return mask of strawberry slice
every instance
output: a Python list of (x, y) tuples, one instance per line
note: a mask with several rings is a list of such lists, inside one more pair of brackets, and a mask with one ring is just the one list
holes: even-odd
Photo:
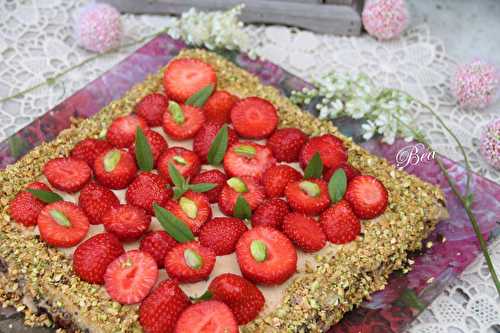
[[(168, 148), (168, 142), (164, 139), (162, 135), (155, 131), (151, 130), (147, 130), (144, 134), (148, 143), (150, 147), (154, 163), (156, 163), (160, 155)], [(129, 149), (135, 158), (136, 157), (135, 142)]]
[(255, 210), (263, 201), (265, 197), (264, 190), (258, 179), (254, 177), (246, 176), (234, 177), (228, 180), (221, 191), (219, 198), (219, 208), (224, 214), (232, 216), (234, 213), (234, 207), (239, 196), (242, 195), (249, 205), (251, 210)]
[(158, 268), (153, 257), (146, 253), (138, 250), (132, 250), (115, 259), (107, 268), (104, 277), (104, 281), (106, 290), (112, 299), (122, 304), (133, 304), (138, 303), (146, 297), (156, 283), (158, 276)]
[(71, 157), (75, 158), (80, 159), (86, 162), (90, 168), (93, 168), (96, 157), (100, 154), (112, 148), (112, 146), (108, 141), (90, 138), (81, 141), (72, 149), (71, 153)]
[(85, 186), (80, 193), (78, 204), (87, 216), (91, 224), (102, 224), (102, 217), (110, 208), (119, 206), (120, 202), (117, 196), (112, 191), (105, 187), (94, 182), (91, 182)]
[[(32, 194), (26, 191), (20, 191), (13, 200), (12, 199), (9, 205), (9, 211), (10, 215), (16, 222), (28, 227), (29, 226), (33, 226), (37, 224), (37, 219), (39, 214), (46, 204), (37, 198)], [(50, 189), (46, 184), (39, 182), (34, 182), (26, 186), (26, 189), (35, 189), (47, 191), (50, 191)]]
[(205, 122), (205, 117), (201, 109), (190, 105), (177, 104), (176, 102), (170, 101), (169, 106), (163, 117), (163, 123), (162, 125), (165, 132), (174, 139), (179, 140), (183, 140), (193, 138), (203, 125)]
[(276, 108), (267, 100), (257, 97), (248, 97), (237, 102), (231, 110), (231, 121), (237, 133), (244, 138), (255, 139), (262, 139), (271, 135), (277, 126), (279, 119)]
[(275, 165), (266, 170), (263, 176), (262, 182), (264, 186), (266, 194), (269, 198), (275, 197), (279, 197), (283, 196), (286, 186), (290, 183), (302, 179), (302, 174), (298, 171), (290, 166), (285, 164)]
[(240, 99), (233, 95), (228, 92), (219, 90), (214, 92), (208, 99), (204, 105), (203, 108), (206, 117), (208, 121), (210, 121), (221, 124), (225, 123), (229, 123), (230, 119), (230, 112), (232, 108), (236, 103)]
[(354, 213), (361, 219), (372, 219), (382, 214), (386, 210), (388, 203), (388, 193), (384, 185), (379, 180), (372, 176), (366, 175), (361, 175), (353, 178), (349, 183), (346, 191), (345, 198), (350, 204)]
[(299, 158), (301, 166), (304, 170), (309, 161), (317, 151), (318, 152), (325, 168), (333, 168), (335, 169), (347, 162), (347, 151), (344, 146), (342, 141), (336, 136), (329, 134), (310, 138), (301, 150)]
[(217, 217), (203, 225), (199, 234), (199, 240), (202, 245), (213, 250), (217, 256), (223, 256), (234, 252), (238, 240), (244, 232), (248, 230), (247, 226), (240, 219), (227, 217)]
[(209, 201), (204, 194), (190, 191), (188, 191), (177, 201), (171, 200), (165, 204), (165, 208), (181, 220), (187, 224), (195, 235), (199, 233), (200, 229), (207, 221), (211, 219), (212, 213)]
[(130, 204), (141, 208), (151, 215), (153, 214), (153, 204), (156, 203), (162, 206), (172, 195), (172, 190), (164, 178), (159, 175), (149, 172), (141, 172), (127, 188), (126, 195), (126, 201)]
[(140, 250), (149, 253), (155, 260), (159, 268), (164, 268), (164, 261), (166, 254), (178, 244), (176, 240), (170, 236), (167, 232), (161, 230), (147, 233), (141, 241), (140, 246)]
[(170, 62), (164, 72), (163, 82), (165, 91), (170, 98), (180, 103), (184, 103), (187, 99), (202, 89), (211, 84), (215, 88), (217, 81), (217, 76), (215, 71), (209, 64), (197, 59), (189, 59), (178, 59)]
[(320, 224), (310, 217), (301, 213), (293, 212), (284, 217), (282, 228), (285, 235), (299, 248), (308, 253), (319, 251), (326, 245), (326, 236), (322, 229)]
[(67, 158), (58, 158), (48, 161), (43, 168), (43, 173), (51, 185), (56, 189), (70, 193), (74, 193), (83, 188), (90, 179), (92, 173), (90, 168), (85, 161), (69, 157)]
[(167, 97), (162, 94), (158, 93), (154, 93), (147, 95), (143, 98), (136, 104), (135, 109), (135, 113), (146, 121), (148, 125), (154, 127), (161, 126), (163, 117), (163, 113), (167, 110), (169, 101)]
[(192, 283), (208, 279), (208, 278), (214, 267), (216, 259), (215, 253), (209, 248), (203, 246), (196, 242), (190, 242), (177, 245), (177, 246), (167, 253), (164, 264), (165, 269), (171, 278), (175, 279), (182, 283)]
[(361, 228), (360, 222), (352, 210), (349, 204), (345, 199), (340, 201), (322, 213), (320, 218), (320, 222), (325, 233), (329, 241), (335, 244), (344, 244), (354, 240), (360, 234)]
[(327, 185), (323, 180), (317, 179), (310, 179), (306, 180), (290, 183), (285, 190), (285, 195), (289, 204), (294, 210), (310, 215), (318, 214), (327, 208), (330, 202)]
[(50, 245), (57, 247), (61, 247), (65, 248), (72, 247), (76, 245), (85, 238), (89, 228), (89, 222), (87, 217), (79, 207), (72, 203), (64, 201), (58, 201), (44, 207), (41, 211), (38, 217), (38, 226), (41, 239)]
[(193, 177), (198, 174), (201, 168), (201, 163), (199, 157), (195, 153), (190, 150), (180, 147), (171, 147), (164, 151), (158, 160), (157, 167), (160, 174), (170, 183), (172, 183), (169, 173), (168, 167), (169, 163), (173, 163), (176, 169), (180, 172), (183, 177), (187, 179)]
[(261, 291), (252, 283), (240, 276), (230, 273), (226, 273), (214, 278), (207, 289), (213, 294), (213, 299), (223, 302), (229, 306), (233, 313), (239, 325), (243, 325), (251, 321), (256, 318), (263, 307), (265, 303), (265, 299)]
[(269, 139), (267, 145), (271, 150), (273, 154), (278, 161), (291, 162), (297, 162), (299, 157), (299, 153), (304, 145), (308, 140), (308, 136), (303, 132), (299, 129), (295, 128), (283, 128), (281, 129), (277, 129)]
[(224, 169), (229, 176), (250, 176), (258, 178), (261, 178), (265, 171), (274, 165), (276, 161), (272, 155), (271, 151), (265, 146), (250, 142), (239, 142), (230, 146), (225, 155), (223, 163)]
[(238, 333), (239, 331), (237, 322), (230, 308), (225, 304), (219, 301), (212, 300), (194, 304), (190, 306), (180, 315), (175, 328), (175, 333)]
[(113, 149), (99, 155), (96, 159), (94, 165), (95, 175), (98, 182), (107, 187), (113, 189), (123, 189), (127, 187), (134, 178), (137, 171), (137, 168), (134, 157), (128, 152), (124, 150)]
[(361, 175), (360, 171), (355, 168), (351, 165), (346, 162), (341, 164), (338, 168), (331, 168), (326, 170), (323, 177), (326, 182), (329, 182), (334, 173), (339, 169), (343, 169), (346, 175), (347, 180), (349, 181), (355, 177)]
[(210, 203), (217, 203), (218, 199), (224, 185), (227, 180), (227, 176), (222, 172), (218, 170), (214, 169), (212, 170), (204, 171), (195, 176), (191, 181), (191, 184), (208, 183), (215, 184), (216, 187), (206, 192), (203, 192), (208, 199)]
[(243, 234), (237, 244), (236, 250), (237, 258), (243, 276), (254, 283), (268, 285), (278, 285), (283, 283), (296, 272), (297, 264), (297, 253), (291, 241), (283, 234), (274, 228), (265, 226), (257, 226)]
[(126, 204), (116, 207), (112, 207), (106, 212), (102, 218), (103, 225), (107, 231), (115, 235), (120, 240), (126, 242), (131, 242), (137, 240), (146, 232), (150, 225), (151, 221), (151, 216), (147, 214), (144, 210), (138, 207)]
[(288, 204), (284, 200), (277, 198), (272, 198), (259, 206), (255, 211), (251, 218), (252, 226), (257, 226), (261, 225), (275, 227), (273, 228), (280, 229), (284, 218), (290, 211)]
[(95, 284), (104, 284), (104, 275), (108, 265), (118, 257), (125, 253), (123, 246), (116, 237), (108, 233), (101, 233), (90, 238), (79, 245), (76, 249), (73, 255), (73, 270), (78, 277), (83, 280)]
[(126, 148), (133, 144), (135, 140), (135, 136), (137, 127), (139, 127), (145, 132), (148, 128), (147, 122), (142, 118), (136, 115), (126, 115), (128, 116), (123, 116), (116, 119), (112, 122), (107, 131), (106, 136), (107, 140), (113, 145), (118, 148)]
[[(219, 130), (221, 129), (222, 125), (217, 123), (211, 123), (209, 122), (202, 127), (198, 132), (194, 138), (193, 143), (193, 150), (200, 158), (203, 163), (207, 163), (207, 156), (213, 142)], [(236, 133), (232, 128), (228, 128), (228, 146), (230, 146), (238, 141), (238, 138)]]

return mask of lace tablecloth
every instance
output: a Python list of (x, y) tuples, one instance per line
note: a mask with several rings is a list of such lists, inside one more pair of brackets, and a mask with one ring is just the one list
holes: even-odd
[[(441, 41), (431, 35), (427, 26), (412, 27), (400, 41), (380, 43), (368, 37), (348, 38), (321, 35), (279, 26), (248, 26), (248, 31), (257, 54), (274, 62), (296, 75), (308, 80), (314, 79), (331, 70), (346, 71), (361, 71), (367, 73), (383, 86), (400, 88), (434, 107), (462, 141), (470, 159), (474, 171), (496, 182), (500, 182), (500, 173), (487, 165), (478, 153), (478, 139), (481, 128), (495, 116), (495, 106), (482, 112), (463, 111), (455, 107), (448, 88), (450, 76), (456, 64), (447, 56)], [(22, 1), (7, 1), (0, 2), (0, 96), (7, 96), (46, 79), (92, 55), (76, 46), (72, 28), (75, 13), (86, 1), (82, 0)], [(408, 331), (412, 332), (497, 332), (500, 328), (500, 302), (481, 256), (461, 276), (460, 280), (450, 287), (423, 312)], [(58, 82), (31, 92), (22, 97), (0, 104), (0, 142), (63, 100), (121, 60), (134, 49), (128, 48), (116, 53), (102, 57), (70, 73)], [(461, 155), (451, 139), (429, 113), (420, 111), (417, 115), (419, 128), (430, 138), (438, 152), (460, 162)], [(125, 15), (123, 19), (127, 43), (159, 30), (171, 21), (170, 17)], [(489, 247), (500, 272), (500, 239)]]

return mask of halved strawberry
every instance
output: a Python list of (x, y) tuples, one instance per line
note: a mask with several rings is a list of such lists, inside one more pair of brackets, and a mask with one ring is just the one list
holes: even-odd
[(278, 161), (291, 162), (297, 162), (299, 157), (300, 152), (305, 143), (308, 141), (308, 136), (303, 132), (299, 129), (295, 128), (284, 128), (280, 129), (277, 129), (269, 139), (267, 142), (267, 145), (271, 150), (273, 154)]
[(154, 127), (161, 126), (163, 117), (163, 113), (167, 111), (169, 99), (165, 95), (158, 93), (153, 93), (148, 95), (143, 98), (136, 104), (135, 109), (135, 113), (146, 121), (148, 125)]
[(388, 193), (384, 185), (379, 180), (372, 176), (366, 175), (361, 175), (353, 178), (349, 183), (346, 191), (345, 198), (350, 204), (354, 213), (361, 219), (372, 219), (382, 214), (386, 210), (388, 203)]
[(173, 238), (166, 232), (162, 230), (147, 233), (141, 241), (140, 246), (140, 250), (149, 253), (155, 260), (159, 268), (163, 268), (166, 254), (178, 244), (176, 240)]
[(43, 168), (43, 173), (51, 185), (56, 189), (70, 193), (76, 192), (83, 188), (90, 179), (92, 172), (90, 168), (85, 161), (70, 157), (66, 158), (58, 158), (48, 161)]
[(269, 198), (276, 197), (280, 197), (284, 195), (285, 188), (289, 183), (300, 180), (303, 176), (300, 172), (288, 165), (284, 164), (275, 165), (266, 170), (263, 176), (262, 182), (264, 186), (266, 194)]
[(361, 175), (360, 171), (355, 168), (351, 165), (346, 162), (341, 164), (338, 168), (331, 168), (326, 170), (323, 177), (326, 182), (329, 182), (333, 174), (339, 169), (343, 169), (346, 175), (347, 180), (349, 181), (355, 177), (359, 175)]
[(138, 250), (132, 250), (115, 259), (107, 268), (104, 276), (105, 286), (106, 290), (112, 299), (122, 304), (133, 304), (138, 303), (144, 299), (150, 292), (153, 287), (156, 283), (158, 276), (158, 268), (153, 257), (146, 253)]
[(163, 123), (162, 125), (165, 132), (174, 139), (179, 140), (183, 140), (193, 138), (203, 125), (205, 122), (205, 118), (202, 109), (189, 105), (177, 104), (176, 102), (170, 101), (169, 106), (163, 117)]
[(212, 300), (194, 304), (188, 307), (180, 316), (175, 327), (175, 333), (238, 333), (239, 331), (237, 322), (230, 308), (225, 304), (221, 302)]
[(276, 108), (267, 100), (257, 97), (248, 97), (237, 102), (231, 110), (231, 121), (237, 133), (244, 138), (257, 139), (262, 139), (267, 137), (273, 133), (278, 123), (279, 119)]
[[(193, 143), (193, 150), (200, 158), (203, 163), (207, 163), (207, 156), (212, 144), (212, 143), (223, 124), (213, 123), (208, 122), (198, 132), (194, 138)], [(230, 146), (238, 141), (238, 138), (236, 133), (232, 128), (228, 128), (228, 146)]]
[(172, 182), (169, 173), (168, 167), (169, 163), (173, 163), (176, 169), (180, 172), (183, 177), (187, 179), (193, 177), (198, 174), (201, 168), (201, 163), (199, 157), (195, 153), (190, 150), (180, 147), (171, 147), (164, 151), (158, 160), (157, 167), (159, 172), (167, 181)]
[(125, 253), (123, 246), (115, 236), (109, 233), (100, 233), (90, 238), (79, 245), (74, 252), (73, 257), (73, 270), (78, 277), (83, 280), (95, 284), (104, 284), (104, 275), (109, 264), (115, 260), (118, 257)]
[(149, 214), (153, 215), (153, 204), (156, 203), (162, 206), (172, 195), (172, 190), (164, 178), (157, 174), (149, 172), (141, 172), (128, 187), (126, 193), (126, 201), (130, 204), (142, 208)]
[(294, 244), (305, 252), (315, 252), (320, 250), (326, 245), (326, 236), (321, 227), (321, 225), (312, 218), (302, 213), (293, 212), (284, 217), (282, 227), (283, 232)]
[[(148, 143), (149, 143), (154, 163), (156, 163), (160, 155), (168, 148), (168, 144), (166, 140), (158, 132), (151, 130), (147, 130), (144, 134)], [(136, 157), (135, 142), (129, 149), (135, 158)]]
[(261, 291), (253, 284), (239, 275), (229, 273), (225, 273), (215, 278), (210, 284), (208, 289), (212, 294), (214, 300), (218, 300), (223, 302), (230, 307), (239, 325), (243, 325), (251, 321), (256, 318), (263, 307), (265, 303), (265, 298)]
[(177, 201), (171, 200), (165, 204), (165, 208), (188, 225), (194, 234), (198, 234), (204, 223), (211, 219), (212, 213), (209, 201), (204, 194), (190, 191), (188, 191)]
[(71, 157), (75, 158), (80, 159), (86, 162), (90, 168), (93, 168), (96, 157), (100, 154), (112, 148), (112, 146), (108, 141), (90, 138), (80, 141), (71, 151)]
[[(9, 207), (9, 211), (10, 215), (16, 222), (21, 224), (25, 226), (33, 226), (37, 224), (37, 219), (39, 214), (46, 204), (40, 200), (36, 198), (33, 194), (23, 190), (18, 193), (15, 198), (10, 201)], [(45, 184), (41, 182), (33, 182), (26, 186), (26, 189), (35, 189), (47, 191), (50, 191), (50, 188)]]
[(213, 250), (217, 256), (223, 256), (234, 252), (238, 240), (244, 232), (249, 230), (243, 221), (237, 218), (223, 217), (216, 217), (203, 225), (199, 234), (199, 240), (202, 245)]
[(139, 313), (139, 322), (146, 333), (172, 333), (176, 323), (183, 310), (191, 304), (188, 298), (180, 288), (177, 281), (167, 279), (159, 283), (159, 284), (144, 300), (140, 306)]
[(361, 228), (360, 222), (352, 210), (347, 201), (342, 200), (324, 211), (321, 215), (320, 220), (321, 225), (329, 241), (335, 244), (342, 244), (347, 243), (355, 239), (360, 234)]
[(134, 178), (137, 171), (137, 168), (134, 157), (128, 152), (124, 150), (113, 149), (99, 155), (95, 160), (94, 169), (96, 178), (100, 184), (112, 189), (123, 189), (127, 187)]
[(236, 202), (239, 196), (242, 195), (249, 205), (251, 210), (255, 210), (263, 201), (265, 197), (264, 190), (257, 178), (248, 176), (244, 176), (240, 177), (234, 177), (228, 180), (224, 186), (219, 196), (219, 207), (222, 212), (227, 215), (233, 215)]
[(128, 116), (123, 116), (116, 119), (112, 122), (107, 131), (106, 136), (107, 140), (113, 145), (118, 148), (126, 148), (133, 144), (135, 140), (135, 136), (137, 127), (139, 127), (144, 131), (148, 130), (148, 125), (144, 119), (136, 115), (126, 115)]
[(171, 61), (165, 70), (163, 80), (165, 90), (169, 97), (174, 100), (181, 103), (185, 102), (190, 97), (202, 89), (209, 85), (216, 86), (217, 80), (216, 72), (214, 70), (209, 64), (197, 59), (190, 59), (185, 58)]
[(280, 230), (284, 218), (290, 211), (288, 204), (284, 200), (277, 198), (273, 198), (263, 203), (256, 209), (251, 218), (252, 224), (253, 227), (261, 225), (266, 226), (270, 226)]
[(227, 180), (227, 176), (222, 172), (213, 168), (212, 170), (203, 171), (197, 175), (191, 180), (191, 184), (208, 183), (218, 185), (211, 190), (203, 193), (208, 199), (210, 203), (214, 203), (218, 201), (219, 196), (225, 183)]
[(347, 162), (347, 151), (340, 139), (333, 135), (329, 134), (319, 136), (310, 138), (308, 142), (302, 148), (299, 158), (301, 167), (305, 168), (312, 157), (316, 152), (318, 152), (325, 168), (333, 168), (335, 169)]
[(170, 277), (177, 280), (182, 283), (192, 283), (208, 279), (208, 278), (214, 267), (216, 259), (215, 253), (209, 248), (202, 246), (198, 242), (183, 243), (178, 245), (168, 252), (165, 258), (164, 266), (169, 276)]
[(101, 218), (110, 208), (119, 206), (120, 202), (117, 196), (112, 191), (105, 187), (94, 182), (90, 182), (80, 192), (78, 204), (88, 217), (91, 224), (102, 224)]
[(58, 247), (68, 248), (76, 245), (85, 238), (89, 228), (89, 222), (87, 217), (79, 207), (72, 203), (64, 201), (57, 201), (46, 206), (41, 210), (37, 221), (41, 239), (50, 245)]
[(265, 171), (275, 164), (276, 162), (270, 150), (265, 146), (250, 142), (240, 142), (234, 144), (228, 148), (223, 163), (224, 169), (229, 176), (253, 176), (251, 177), (261, 178)]
[(204, 105), (203, 108), (207, 121), (211, 121), (219, 124), (228, 123), (230, 120), (230, 112), (232, 108), (236, 103), (239, 99), (235, 96), (226, 91), (219, 90), (214, 92), (208, 99)]
[(146, 232), (150, 225), (151, 221), (151, 216), (146, 213), (146, 211), (141, 208), (126, 204), (116, 207), (112, 207), (106, 212), (102, 218), (102, 222), (106, 230), (107, 231), (113, 234), (120, 240), (125, 242), (129, 242), (137, 240)]
[(244, 233), (237, 244), (236, 250), (237, 258), (241, 271), (244, 277), (255, 283), (267, 285), (275, 285), (282, 284), (296, 272), (297, 264), (297, 253), (291, 241), (283, 234), (279, 231), (271, 227), (263, 226), (258, 226)]
[(330, 203), (327, 184), (323, 180), (317, 179), (309, 179), (290, 183), (285, 190), (285, 195), (292, 209), (306, 214), (313, 215), (318, 214), (327, 208)]

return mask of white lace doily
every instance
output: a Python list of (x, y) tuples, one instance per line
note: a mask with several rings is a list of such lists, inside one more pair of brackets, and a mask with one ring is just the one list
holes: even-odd
[[(368, 37), (350, 38), (320, 35), (291, 28), (277, 27), (248, 26), (248, 31), (257, 54), (274, 62), (298, 76), (308, 80), (316, 78), (331, 70), (346, 71), (362, 71), (373, 77), (380, 85), (400, 88), (434, 107), (462, 141), (475, 171), (499, 183), (500, 174), (485, 163), (478, 153), (477, 140), (482, 127), (494, 118), (500, 103), (484, 111), (464, 111), (455, 107), (448, 89), (450, 75), (454, 69), (454, 62), (447, 57), (441, 41), (433, 37), (426, 26), (413, 27), (400, 41), (380, 43)], [(0, 2), (0, 97), (10, 95), (50, 77), (62, 70), (92, 55), (76, 45), (72, 29), (74, 16), (78, 8), (88, 1), (82, 0), (21, 1), (5, 0)], [(442, 294), (415, 322), (410, 331), (426, 333), (455, 332), (498, 332), (500, 328), (500, 303), (483, 260), (480, 255), (473, 266), (461, 275), (461, 279)], [(72, 72), (56, 84), (38, 89), (22, 97), (0, 104), (0, 142), (63, 100), (121, 60), (134, 49), (129, 48), (94, 61)], [(436, 150), (449, 158), (460, 161), (461, 156), (455, 144), (429, 113), (420, 111), (418, 115), (419, 128), (430, 138)], [(146, 15), (142, 16), (124, 15), (123, 21), (127, 43), (159, 30), (170, 22), (171, 18)], [(500, 263), (500, 240), (490, 246), (494, 262)]]

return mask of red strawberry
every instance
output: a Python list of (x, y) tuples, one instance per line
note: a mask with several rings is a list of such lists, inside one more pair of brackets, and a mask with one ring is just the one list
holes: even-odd
[(135, 113), (146, 121), (148, 125), (154, 127), (161, 126), (163, 117), (163, 113), (167, 110), (169, 101), (167, 97), (159, 93), (152, 93), (142, 98), (140, 102), (136, 104), (135, 109)]
[(237, 102), (231, 110), (231, 121), (237, 133), (244, 138), (257, 139), (265, 138), (272, 134), (278, 123), (279, 119), (276, 108), (267, 100), (257, 97), (248, 97)]
[(196, 59), (178, 59), (170, 62), (164, 72), (163, 82), (165, 90), (169, 97), (174, 100), (181, 103), (185, 102), (190, 97), (202, 89), (209, 85), (213, 85), (215, 89), (217, 81), (217, 76), (213, 68), (208, 64)]
[(301, 167), (305, 168), (310, 160), (316, 152), (319, 152), (322, 161), (325, 168), (332, 168), (336, 169), (347, 161), (347, 152), (341, 140), (335, 136), (330, 134), (327, 134), (311, 138), (302, 148), (299, 158)]
[(165, 280), (160, 283), (142, 303), (139, 310), (139, 322), (146, 333), (173, 333), (174, 328), (177, 321), (182, 312), (191, 304), (188, 298), (180, 288), (177, 281), (171, 280)]
[[(146, 139), (150, 146), (153, 159), (155, 164), (161, 154), (168, 148), (168, 144), (166, 140), (157, 132), (152, 130), (148, 130), (144, 132)], [(136, 157), (135, 142), (130, 148), (130, 152)]]
[(266, 147), (262, 145), (250, 142), (238, 142), (229, 147), (223, 160), (224, 169), (229, 176), (251, 176), (261, 178), (265, 171), (275, 164), (276, 162), (270, 150)]
[[(222, 125), (217, 123), (207, 123), (200, 129), (194, 138), (193, 143), (193, 150), (200, 158), (203, 163), (207, 163), (207, 156), (213, 142), (219, 130), (221, 129)], [(233, 129), (229, 128), (228, 131), (228, 146), (230, 146), (238, 141), (238, 138), (236, 133)]]
[(212, 170), (204, 171), (195, 176), (191, 181), (191, 184), (208, 183), (215, 184), (218, 186), (209, 191), (203, 193), (208, 199), (210, 203), (214, 203), (218, 201), (219, 196), (225, 183), (227, 180), (227, 176), (222, 172), (218, 170), (214, 169)]
[(118, 257), (125, 253), (123, 246), (116, 237), (108, 233), (101, 233), (90, 238), (79, 245), (74, 252), (73, 257), (73, 270), (78, 277), (87, 282), (95, 284), (104, 284), (104, 275), (109, 264), (115, 260)]
[(327, 169), (327, 170), (324, 174), (324, 181), (329, 182), (334, 173), (339, 169), (343, 169), (346, 175), (347, 180), (349, 181), (355, 177), (359, 175), (361, 175), (360, 171), (355, 168), (348, 163), (346, 162), (342, 164), (337, 168), (333, 168)]
[(317, 179), (309, 179), (307, 180), (299, 181), (291, 183), (285, 188), (285, 195), (292, 209), (306, 214), (313, 215), (321, 213), (325, 209), (327, 208), (330, 202), (327, 185), (323, 180)]
[(263, 201), (265, 197), (264, 190), (257, 178), (248, 176), (243, 176), (241, 177), (234, 177), (228, 180), (221, 191), (219, 198), (219, 207), (222, 212), (227, 215), (233, 215), (233, 211), (237, 200), (240, 195), (242, 195), (249, 205), (252, 210), (255, 210)]
[(239, 325), (243, 325), (255, 319), (265, 304), (265, 298), (261, 291), (252, 283), (240, 276), (230, 273), (226, 273), (214, 278), (207, 289), (212, 293), (214, 300), (222, 301), (230, 307)]
[(190, 150), (180, 147), (172, 147), (165, 150), (158, 160), (157, 167), (159, 172), (167, 181), (172, 182), (169, 175), (168, 166), (171, 161), (175, 167), (181, 174), (184, 178), (188, 178), (193, 177), (198, 174), (201, 168), (201, 163), (199, 157), (195, 153)]
[(112, 191), (105, 187), (94, 182), (91, 182), (85, 186), (80, 193), (78, 204), (87, 216), (91, 224), (102, 224), (101, 218), (110, 208), (119, 206), (120, 202), (116, 195)]
[(262, 204), (257, 208), (252, 216), (251, 220), (254, 227), (260, 225), (273, 227), (277, 229), (280, 229), (284, 218), (290, 211), (288, 204), (284, 200), (276, 198), (272, 198)]
[[(26, 191), (20, 191), (13, 200), (9, 203), (9, 209), (11, 217), (17, 222), (25, 226), (33, 226), (37, 224), (37, 219), (39, 214), (46, 204), (34, 196), (30, 193)], [(51, 191), (49, 187), (43, 183), (39, 182), (34, 182), (26, 186), (27, 189), (35, 189), (47, 191)]]
[(172, 190), (164, 178), (159, 175), (149, 172), (141, 172), (128, 187), (126, 193), (126, 201), (130, 204), (141, 208), (152, 215), (153, 213), (153, 204), (156, 203), (162, 206), (172, 195)]
[(123, 189), (127, 187), (134, 178), (137, 171), (137, 168), (134, 157), (128, 152), (124, 150), (113, 149), (99, 155), (96, 159), (94, 165), (95, 175), (98, 182), (107, 187), (113, 189)]
[(207, 121), (212, 121), (219, 124), (228, 123), (230, 120), (230, 112), (232, 108), (239, 99), (235, 96), (225, 91), (219, 91), (214, 92), (208, 99), (204, 105), (203, 108)]
[(234, 252), (238, 240), (243, 233), (248, 230), (247, 226), (240, 219), (227, 217), (217, 217), (203, 225), (199, 234), (199, 240), (202, 245), (213, 250), (217, 256), (223, 256)]
[(329, 241), (335, 244), (345, 244), (355, 239), (360, 234), (361, 228), (360, 222), (345, 199), (341, 201), (324, 211), (321, 215), (320, 222), (325, 233)]
[(158, 268), (152, 256), (144, 252), (137, 250), (132, 250), (115, 259), (106, 269), (104, 277), (104, 281), (106, 290), (112, 299), (122, 304), (133, 304), (138, 303), (144, 299), (150, 292), (153, 287), (156, 283), (158, 276)]
[(175, 333), (205, 333), (209, 332), (218, 333), (238, 333), (239, 331), (237, 322), (230, 308), (225, 304), (218, 301), (212, 300), (194, 304), (188, 307), (180, 316), (175, 327)]
[(388, 193), (384, 185), (378, 180), (375, 177), (367, 175), (362, 175), (353, 178), (349, 183), (346, 191), (345, 198), (350, 204), (354, 213), (361, 219), (372, 219), (382, 214), (386, 210), (388, 203)]
[(50, 245), (57, 247), (63, 247), (65, 248), (72, 247), (76, 245), (85, 238), (89, 228), (89, 224), (88, 219), (82, 210), (76, 205), (72, 203), (64, 201), (58, 201), (44, 207), (40, 213), (37, 221), (41, 239)]
[(266, 170), (263, 176), (262, 182), (264, 186), (267, 197), (279, 197), (283, 196), (286, 186), (290, 183), (302, 179), (302, 174), (298, 171), (290, 166), (288, 165), (282, 164), (273, 166)]
[(192, 242), (179, 244), (166, 254), (164, 266), (169, 276), (170, 277), (177, 280), (182, 283), (192, 283), (208, 279), (208, 278), (214, 267), (216, 259), (215, 253), (209, 248), (202, 246), (197, 242)]
[(291, 162), (297, 162), (299, 157), (299, 153), (304, 145), (308, 140), (308, 136), (303, 132), (299, 129), (295, 128), (284, 128), (280, 129), (277, 129), (272, 136), (268, 139), (267, 145), (271, 150), (273, 154), (278, 161)]
[(89, 167), (93, 168), (96, 157), (100, 154), (112, 148), (112, 146), (108, 141), (90, 138), (81, 141), (72, 149), (71, 153), (71, 157), (83, 160), (87, 163)]
[(310, 217), (301, 213), (293, 212), (284, 217), (282, 227), (283, 233), (299, 248), (306, 252), (315, 252), (320, 250), (326, 245), (326, 236), (321, 227), (320, 224)]
[(140, 127), (144, 131), (148, 130), (148, 125), (144, 119), (136, 115), (126, 115), (128, 116), (123, 116), (116, 119), (112, 122), (107, 131), (106, 137), (109, 142), (110, 143), (118, 148), (126, 148), (133, 144), (135, 140), (135, 135), (137, 127)]
[(171, 101), (167, 110), (163, 116), (163, 129), (171, 138), (178, 140), (183, 140), (193, 138), (203, 125), (205, 122), (205, 118), (202, 109), (188, 105), (180, 105), (172, 101)]
[(163, 268), (166, 254), (178, 244), (176, 240), (170, 236), (167, 232), (160, 230), (162, 231), (155, 231), (147, 233), (141, 241), (140, 246), (140, 250), (149, 253), (155, 260), (159, 268)]
[(43, 173), (51, 185), (56, 189), (70, 193), (76, 192), (83, 188), (90, 179), (92, 173), (90, 168), (85, 161), (70, 157), (68, 158), (58, 158), (48, 161), (43, 168)]
[(119, 240), (127, 242), (134, 241), (138, 239), (146, 232), (150, 225), (151, 221), (151, 217), (142, 209), (138, 207), (126, 204), (116, 207), (112, 207), (106, 212), (102, 218), (102, 221), (106, 230), (107, 231), (115, 235)]
[(297, 264), (297, 253), (291, 241), (283, 234), (274, 228), (265, 226), (258, 226), (244, 233), (238, 242), (236, 249), (237, 259), (242, 273), (244, 277), (255, 283), (267, 285), (278, 285), (283, 283), (296, 272)]
[(188, 225), (194, 234), (198, 234), (203, 224), (211, 219), (212, 213), (209, 201), (204, 194), (190, 191), (188, 191), (177, 201), (171, 200), (165, 204), (165, 208)]

